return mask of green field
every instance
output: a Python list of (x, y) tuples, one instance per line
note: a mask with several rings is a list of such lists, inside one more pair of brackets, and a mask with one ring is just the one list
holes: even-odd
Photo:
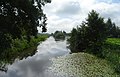
[(120, 38), (108, 38), (107, 41), (108, 42), (112, 44), (120, 45)]
[(113, 68), (114, 68), (117, 73), (120, 73), (120, 39), (118, 38), (109, 38), (106, 40), (106, 44), (104, 46), (103, 54), (106, 60), (108, 60)]

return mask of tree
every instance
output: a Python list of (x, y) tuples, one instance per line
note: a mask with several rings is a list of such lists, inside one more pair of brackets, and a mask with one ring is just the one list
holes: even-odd
[(112, 35), (111, 31), (113, 27), (113, 24), (110, 18), (109, 17), (106, 23), (107, 29), (107, 31), (108, 37), (112, 37)]
[(11, 34), (13, 38), (21, 38), (22, 32), (22, 30), (25, 30), (27, 36), (32, 36), (30, 35), (36, 36), (37, 34), (37, 26), (43, 27), (42, 28), (42, 32), (45, 32), (46, 30), (46, 25), (47, 25), (46, 23), (47, 19), (45, 14), (43, 13), (42, 6), (43, 6), (47, 3), (52, 1), (48, 0), (13, 0), (15, 1), (11, 0), (1, 0), (0, 3), (0, 22), (1, 20), (0, 25), (1, 23), (0, 30), (2, 32)]
[(64, 32), (60, 31), (55, 31), (54, 35), (53, 33), (53, 37), (54, 37), (56, 41), (63, 40), (65, 39), (65, 35)]
[(68, 41), (70, 45), (69, 47), (72, 52), (78, 52), (75, 50), (77, 50), (76, 46), (77, 40), (77, 35), (76, 37), (77, 33), (77, 30), (74, 28), (73, 28), (70, 35), (71, 36), (68, 40)]
[(120, 36), (120, 31), (119, 27), (116, 26), (114, 22), (113, 23), (109, 17), (106, 23), (107, 27), (107, 31), (108, 37), (117, 38), (119, 38)]
[(0, 42), (0, 48), (3, 48), (4, 50), (0, 49), (0, 52), (3, 51), (8, 48), (10, 47), (12, 42), (10, 41), (18, 38), (20, 39), (24, 36), (26, 36), (28, 41), (30, 41), (30, 36), (37, 36), (38, 30), (37, 32), (37, 28), (38, 26), (42, 27), (42, 32), (43, 32), (47, 31), (46, 27), (47, 23), (46, 24), (47, 19), (46, 15), (43, 13), (43, 9), (42, 8), (46, 3), (50, 3), (52, 1), (50, 0), (0, 0), (0, 39), (3, 39)]
[(63, 33), (65, 36), (67, 34), (64, 30)]
[(93, 53), (96, 54), (100, 53), (101, 48), (102, 50), (102, 45), (103, 45), (107, 37), (107, 35), (106, 31), (107, 33), (106, 29), (107, 31), (106, 25), (103, 18), (99, 16), (99, 15), (96, 11), (93, 10), (88, 14), (88, 18), (78, 27), (76, 28), (78, 29), (73, 29), (71, 33), (71, 36), (69, 40), (70, 46), (70, 50), (71, 48), (72, 52), (77, 52), (75, 51), (76, 49), (78, 53), (80, 51), (83, 52), (81, 51), (86, 51), (88, 50)]
[(87, 22), (86, 22), (88, 27), (87, 30), (87, 34), (86, 34), (89, 41), (89, 46), (93, 53), (101, 53), (99, 52), (102, 48), (102, 46), (105, 41), (107, 37), (107, 30), (106, 25), (104, 21), (104, 18), (100, 17), (98, 13), (96, 11), (92, 10), (88, 15)]

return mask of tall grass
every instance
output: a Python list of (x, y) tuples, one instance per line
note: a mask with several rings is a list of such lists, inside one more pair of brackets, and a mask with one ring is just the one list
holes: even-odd
[(104, 49), (102, 53), (105, 59), (109, 61), (112, 67), (114, 68), (116, 72), (120, 74), (120, 39), (116, 38), (108, 38), (106, 41), (105, 46), (104, 44)]

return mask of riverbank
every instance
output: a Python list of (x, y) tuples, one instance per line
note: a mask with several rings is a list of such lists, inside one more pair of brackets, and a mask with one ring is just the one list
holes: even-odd
[(56, 77), (119, 77), (115, 71), (116, 70), (112, 69), (108, 61), (104, 59), (99, 58), (93, 55), (87, 53), (83, 53), (79, 52), (81, 53), (75, 53), (62, 57), (56, 58), (58, 59), (53, 59), (53, 64), (51, 68), (49, 69), (56, 74)]
[(106, 42), (103, 47), (104, 47), (102, 53), (104, 59), (108, 61), (109, 61), (109, 63), (111, 66), (119, 75), (120, 77), (120, 38), (108, 38), (106, 41)]
[[(112, 75), (114, 76), (112, 76), (108, 75), (111, 77), (119, 77), (120, 75), (120, 39), (118, 38), (108, 38), (102, 47), (103, 47), (102, 51), (100, 51), (101, 55), (99, 57), (98, 55), (100, 54), (95, 54), (91, 53), (88, 51), (86, 51), (86, 53), (91, 55), (96, 56), (96, 60), (98, 58), (99, 59), (100, 57), (101, 61), (103, 60), (106, 60), (107, 62), (107, 66), (108, 64), (110, 68), (117, 74), (119, 75), (117, 76)], [(76, 54), (77, 55), (81, 55), (79, 52), (77, 53), (74, 54), (73, 52), (74, 56)], [(93, 71), (91, 72), (95, 72), (95, 70), (99, 67), (95, 67)], [(94, 60), (94, 58), (92, 62), (92, 58), (90, 62), (87, 63), (92, 63)], [(106, 69), (107, 73), (109, 70)], [(100, 69), (104, 68), (102, 67), (100, 68), (98, 69)], [(109, 77), (107, 76), (102, 76), (105, 77)], [(97, 76), (93, 76), (91, 77), (95, 77)], [(89, 57), (85, 57), (88, 58), (89, 60)], [(82, 63), (78, 64), (79, 65)], [(84, 63), (83, 64), (84, 66)]]
[(45, 41), (48, 37), (48, 35), (38, 35), (37, 38), (33, 37), (32, 36), (30, 42), (26, 41), (28, 40), (23, 39), (19, 39), (13, 40), (12, 48), (8, 49), (3, 53), (2, 54), (0, 61), (0, 64), (6, 63), (4, 64), (9, 63), (11, 63), (17, 58), (21, 59), (25, 57), (33, 55), (36, 51), (37, 49), (38, 44), (40, 44), (40, 42)]

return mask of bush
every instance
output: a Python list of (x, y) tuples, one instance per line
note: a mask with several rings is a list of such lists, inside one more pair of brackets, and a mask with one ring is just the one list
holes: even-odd
[(15, 39), (10, 39), (12, 40), (11, 45), (11, 47), (9, 48), (4, 49), (2, 53), (0, 55), (0, 60), (5, 62), (6, 61), (8, 62), (15, 61), (13, 60), (19, 56), (25, 57), (23, 56), (26, 55), (30, 53), (33, 54), (31, 53), (36, 51), (32, 51), (26, 52), (24, 50), (28, 49), (33, 47), (34, 49), (32, 50), (35, 50), (35, 47), (39, 44), (37, 43), (43, 41), (48, 37), (45, 35), (41, 35), (43, 36), (38, 36), (38, 38), (36, 38), (32, 36), (30, 42), (27, 41), (26, 38), (18, 39), (19, 38)]
[(98, 12), (97, 14), (94, 10), (91, 10), (93, 11), (88, 14), (88, 18), (87, 18), (86, 22), (84, 22), (78, 27), (76, 28), (78, 29), (73, 29), (71, 33), (71, 36), (69, 40), (70, 46), (70, 48), (72, 52), (76, 51), (81, 52), (89, 50), (90, 53), (99, 54), (101, 55), (101, 52), (102, 46), (104, 43), (107, 37), (106, 30), (107, 29), (103, 18), (99, 16)]

